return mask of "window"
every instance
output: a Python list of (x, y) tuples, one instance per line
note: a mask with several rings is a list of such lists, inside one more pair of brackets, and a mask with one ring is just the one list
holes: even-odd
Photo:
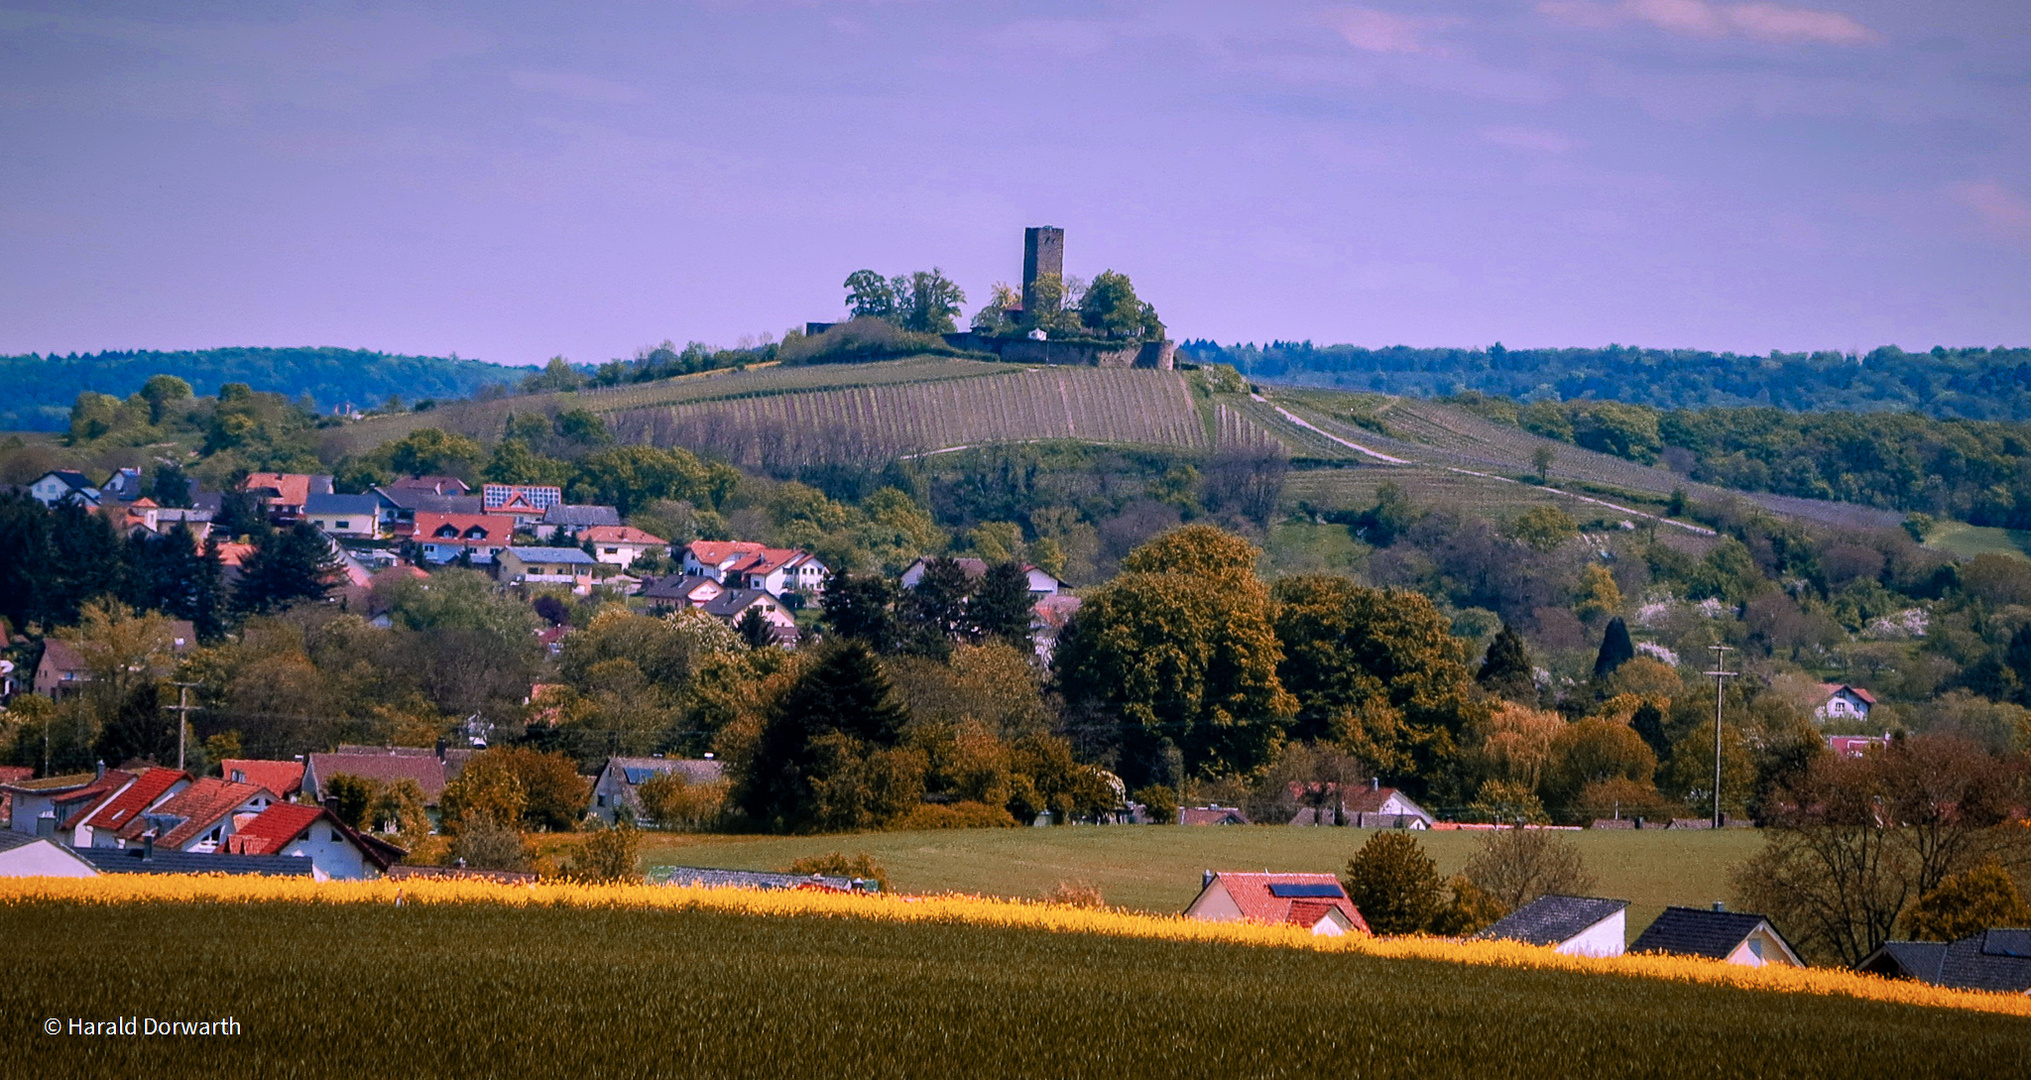
[(610, 555), (614, 555), (619, 553), (619, 549), (616, 547), (608, 547), (604, 549), (604, 553)]
[(348, 529), (352, 526), (349, 520), (342, 519), (337, 521), (336, 520), (334, 527), (338, 529)]

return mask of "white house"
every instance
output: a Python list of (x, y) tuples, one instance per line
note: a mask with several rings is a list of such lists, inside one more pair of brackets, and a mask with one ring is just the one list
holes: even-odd
[(193, 779), (188, 773), (172, 768), (148, 767), (142, 769), (132, 780), (111, 791), (66, 824), (60, 834), (72, 848), (120, 847), (118, 832), (138, 816), (152, 810), (191, 785)]
[(678, 553), (681, 574), (707, 577), (733, 588), (758, 589), (779, 596), (792, 592), (814, 593), (822, 589), (831, 571), (811, 553), (795, 549), (779, 549), (752, 542), (736, 541), (698, 541), (684, 546)]
[(640, 556), (652, 551), (668, 553), (668, 542), (633, 526), (617, 525), (603, 525), (586, 528), (579, 536), (581, 542), (592, 544), (594, 560), (626, 569)]
[(763, 618), (773, 626), (786, 631), (795, 631), (796, 625), (795, 618), (775, 597), (761, 590), (748, 588), (736, 588), (717, 596), (703, 606), (703, 611), (730, 624), (737, 624), (750, 609), (760, 610)]
[(47, 838), (36, 837), (12, 831), (0, 831), (0, 877), (95, 877), (99, 873), (90, 863), (71, 851)]
[(358, 833), (321, 806), (277, 802), (239, 827), (221, 850), (229, 854), (308, 858), (312, 862), (314, 876), (319, 880), (369, 880), (381, 877), (389, 867), (406, 853), (400, 849)]
[(500, 579), (505, 582), (528, 585), (563, 584), (582, 594), (590, 591), (596, 559), (577, 548), (537, 547), (516, 547), (505, 548), (498, 557)]
[(121, 847), (139, 847), (152, 836), (151, 847), (169, 851), (210, 853), (223, 850), (243, 823), (279, 801), (273, 793), (258, 785), (232, 782), (206, 776), (151, 809), (133, 817), (117, 834)]
[(1545, 895), (1531, 901), (1474, 936), (1486, 940), (1512, 940), (1551, 948), (1564, 955), (1599, 957), (1619, 956), (1625, 952), (1627, 901), (1603, 898)]
[(1216, 922), (1242, 921), (1275, 925), (1295, 925), (1321, 936), (1340, 936), (1351, 932), (1370, 933), (1369, 926), (1333, 874), (1208, 872), (1202, 878), (1202, 890), (1182, 913), (1188, 919)]
[(28, 486), (29, 494), (47, 506), (53, 506), (62, 501), (71, 500), (87, 506), (97, 506), (102, 498), (100, 489), (91, 483), (84, 474), (69, 470), (56, 470), (45, 474)]
[[(1065, 591), (1065, 583), (1048, 572), (1033, 565), (1025, 564), (1023, 568), (1032, 597), (1039, 598), (1054, 595)], [(914, 589), (924, 576), (930, 560), (919, 558), (904, 571), (899, 580), (905, 589)], [(979, 582), (985, 575), (989, 565), (983, 559), (968, 557), (953, 559), (973, 582)]]
[(472, 564), (489, 565), (511, 544), (516, 520), (504, 515), (417, 511), (414, 515), (412, 540), (418, 545), (423, 561), (440, 564), (450, 562), (469, 552)]
[(1767, 919), (1756, 914), (1728, 912), (1718, 902), (1712, 910), (1669, 906), (1629, 947), (1630, 953), (1650, 952), (1703, 957), (1748, 967), (1776, 966), (1805, 967), (1795, 952)]
[[(1370, 786), (1350, 788), (1341, 793), (1341, 811), (1337, 818), (1330, 806), (1320, 810), (1304, 809), (1289, 823), (1293, 825), (1344, 825), (1363, 828), (1396, 828), (1429, 829), (1435, 821), (1434, 817), (1398, 789), (1381, 787), (1373, 781)], [(1328, 785), (1327, 800), (1330, 804), (1332, 785)], [(1297, 785), (1293, 785), (1293, 795), (1299, 795)]]
[(314, 527), (335, 539), (377, 539), (381, 534), (384, 500), (373, 493), (357, 495), (313, 493), (307, 495), (302, 515)]
[(1821, 684), (1821, 690), (1826, 696), (1814, 712), (1815, 718), (1821, 721), (1850, 721), (1867, 720), (1870, 712), (1876, 702), (1872, 694), (1867, 690), (1847, 684)]

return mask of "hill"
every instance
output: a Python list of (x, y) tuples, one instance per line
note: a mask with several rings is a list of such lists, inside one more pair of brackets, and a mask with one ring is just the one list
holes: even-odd
[(1209, 341), (1189, 341), (1180, 346), (1180, 357), (1234, 366), (1251, 380), (1430, 397), (1473, 391), (1530, 400), (1607, 400), (1665, 408), (1767, 406), (1790, 410), (1914, 411), (1937, 417), (1985, 420), (2031, 420), (2031, 348), (1940, 348), (1913, 354), (1889, 345), (1859, 356), (1836, 351), (1755, 356), (1694, 350), (1659, 350), (1610, 345), (1604, 348), (1506, 349), (1498, 343), (1486, 349), (1318, 346), (1308, 341), (1225, 345)]
[(223, 383), (242, 382), (259, 391), (279, 393), (293, 399), (308, 395), (320, 412), (348, 402), (363, 408), (380, 404), (392, 394), (408, 400), (469, 397), (485, 386), (518, 383), (530, 370), (464, 359), (395, 355), (365, 349), (307, 348), (225, 348), (190, 351), (115, 351), (61, 357), (32, 354), (0, 357), (0, 430), (53, 431), (67, 428), (71, 406), (79, 392), (88, 390), (123, 397), (136, 391), (153, 375), (166, 374), (185, 379), (199, 395), (215, 394)]

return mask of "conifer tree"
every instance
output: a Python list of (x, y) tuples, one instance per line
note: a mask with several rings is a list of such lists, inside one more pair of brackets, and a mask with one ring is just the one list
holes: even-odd
[(905, 812), (921, 799), (924, 763), (921, 754), (899, 749), (908, 715), (897, 700), (874, 652), (861, 640), (849, 640), (830, 649), (789, 688), (764, 723), (748, 759), (739, 766), (734, 800), (753, 821), (775, 831), (785, 832), (872, 826)]
[(311, 525), (300, 522), (288, 529), (271, 532), (256, 539), (254, 551), (243, 562), (241, 575), (233, 597), (234, 607), (243, 613), (260, 614), (281, 610), (302, 602), (321, 602), (328, 594), (340, 569), (340, 561), (326, 537)]
[(1593, 671), (1595, 680), (1604, 680), (1636, 655), (1624, 620), (1618, 616), (1608, 622)]
[(1522, 636), (1506, 623), (1489, 645), (1476, 677), (1477, 684), (1506, 698), (1535, 698), (1535, 681), (1534, 666)]
[(1004, 640), (1020, 648), (1028, 646), (1034, 610), (1027, 574), (1021, 565), (1012, 560), (991, 565), (971, 598), (967, 613), (972, 637), (977, 640)]

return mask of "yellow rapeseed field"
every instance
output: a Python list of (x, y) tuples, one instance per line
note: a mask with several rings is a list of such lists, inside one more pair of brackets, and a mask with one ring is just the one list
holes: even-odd
[(813, 890), (767, 891), (666, 886), (547, 883), (523, 887), (478, 881), (316, 882), (304, 879), (211, 875), (121, 875), (96, 878), (0, 878), (0, 903), (61, 902), (114, 905), (140, 902), (374, 904), (414, 903), (709, 911), (758, 916), (823, 916), (901, 922), (926, 922), (1181, 941), (1214, 942), (1490, 966), (1608, 974), (1767, 991), (1839, 996), (1884, 1002), (2031, 1017), (2031, 996), (1953, 990), (1829, 969), (1751, 968), (1700, 959), (1651, 955), (1593, 958), (1564, 956), (1548, 948), (1513, 943), (1424, 938), (1324, 937), (1290, 926), (1202, 922), (1176, 917), (961, 895), (881, 897)]

